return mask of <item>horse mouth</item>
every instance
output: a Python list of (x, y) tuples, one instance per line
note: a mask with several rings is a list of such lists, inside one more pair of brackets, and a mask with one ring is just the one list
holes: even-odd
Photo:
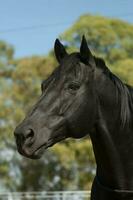
[(65, 137), (67, 136), (59, 135), (61, 136), (57, 136), (48, 140), (49, 141), (43, 144), (37, 148), (33, 152), (29, 152), (27, 149), (23, 149), (22, 153), (20, 153), (27, 157), (33, 159), (37, 159), (41, 158), (41, 157), (45, 150), (57, 143), (67, 138)]

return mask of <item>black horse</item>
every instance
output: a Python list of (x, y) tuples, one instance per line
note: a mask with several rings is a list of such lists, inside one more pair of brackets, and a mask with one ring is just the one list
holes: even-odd
[(133, 200), (133, 88), (125, 84), (110, 71), (103, 60), (92, 55), (92, 54), (87, 45), (85, 37), (83, 37), (80, 48), (80, 52), (76, 53), (68, 54), (63, 46), (58, 39), (55, 42), (55, 46), (54, 48), (56, 57), (59, 63), (58, 67), (47, 80), (43, 81), (41, 87), (43, 93), (31, 111), (22, 122), (15, 130), (15, 134), (18, 151), (25, 156), (34, 159), (40, 158), (44, 150), (56, 143), (69, 137), (75, 138), (79, 138), (83, 137), (89, 133), (92, 141), (97, 165), (97, 169), (96, 176), (93, 183), (91, 198), (93, 200)]

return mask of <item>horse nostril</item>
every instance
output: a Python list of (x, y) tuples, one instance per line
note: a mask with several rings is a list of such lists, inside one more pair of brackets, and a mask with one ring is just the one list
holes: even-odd
[(34, 137), (34, 131), (31, 129), (29, 129), (25, 131), (25, 139), (32, 138)]

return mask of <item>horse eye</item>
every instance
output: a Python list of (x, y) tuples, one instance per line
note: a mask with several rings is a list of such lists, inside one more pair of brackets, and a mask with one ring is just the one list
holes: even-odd
[(71, 83), (68, 85), (68, 89), (71, 90), (75, 91), (79, 89), (80, 88), (80, 84), (78, 83)]

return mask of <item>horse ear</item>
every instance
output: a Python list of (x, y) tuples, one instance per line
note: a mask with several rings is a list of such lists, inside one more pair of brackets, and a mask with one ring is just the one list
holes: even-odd
[(87, 42), (85, 36), (83, 35), (81, 44), (80, 48), (80, 52), (81, 60), (82, 58), (83, 62), (93, 64), (94, 63), (94, 59), (92, 54), (87, 44)]
[(58, 40), (60, 39), (56, 39), (55, 41), (54, 50), (57, 61), (58, 59), (59, 64), (60, 62), (67, 54), (67, 53), (63, 45), (64, 44), (60, 44), (62, 43)]

